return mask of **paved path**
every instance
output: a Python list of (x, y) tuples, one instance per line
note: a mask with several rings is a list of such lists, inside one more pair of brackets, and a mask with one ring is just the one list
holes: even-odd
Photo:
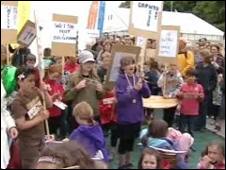
[(224, 138), (225, 138), (225, 120), (221, 120), (223, 121), (223, 123), (221, 131), (216, 132), (215, 128), (214, 130), (214, 125), (211, 125), (212, 119), (207, 119), (207, 123), (206, 128), (212, 132), (213, 132), (218, 135)]

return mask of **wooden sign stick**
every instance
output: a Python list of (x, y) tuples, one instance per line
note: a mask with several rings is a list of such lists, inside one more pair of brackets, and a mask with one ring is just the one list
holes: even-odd
[[(165, 96), (166, 92), (166, 90), (167, 78), (166, 73), (164, 77), (163, 91), (163, 96)], [(164, 68), (165, 74), (167, 71), (167, 66), (168, 65), (164, 64)]]
[(10, 44), (5, 44), (6, 50), (6, 64), (9, 65), (10, 65), (10, 54), (8, 45)]
[[(37, 48), (39, 63), (40, 80), (40, 84), (43, 84), (43, 78), (45, 73), (44, 72), (44, 71), (41, 66), (42, 65), (41, 60), (42, 62), (42, 53), (41, 49), (42, 50), (40, 45), (39, 42), (39, 34), (38, 36), (39, 29), (36, 16), (35, 11), (34, 12), (35, 23), (36, 29), (36, 36)], [(50, 134), (48, 120), (45, 120), (46, 133), (48, 137)], [(46, 104), (44, 92), (42, 92), (43, 101), (43, 105), (45, 111), (46, 109)]]

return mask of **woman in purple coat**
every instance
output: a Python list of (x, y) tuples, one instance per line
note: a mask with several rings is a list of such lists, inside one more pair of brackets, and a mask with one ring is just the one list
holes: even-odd
[(144, 111), (142, 99), (143, 97), (146, 98), (150, 97), (150, 91), (147, 84), (140, 78), (135, 75), (135, 60), (131, 57), (125, 57), (120, 61), (121, 63), (120, 73), (116, 85), (116, 94), (117, 100), (116, 111), (118, 119), (119, 136), (120, 140), (118, 151), (120, 156), (119, 157), (119, 169), (126, 169), (132, 167), (131, 160), (131, 153), (133, 150), (134, 141), (139, 135), (140, 128), (141, 124), (144, 119)]

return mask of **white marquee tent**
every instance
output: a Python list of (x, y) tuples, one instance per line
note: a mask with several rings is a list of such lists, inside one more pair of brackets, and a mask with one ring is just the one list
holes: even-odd
[[(163, 11), (162, 18), (162, 25), (169, 25), (180, 26), (181, 30), (182, 36), (187, 38), (189, 40), (197, 40), (204, 37), (208, 39), (208, 40), (217, 41), (222, 41), (223, 39), (224, 32), (191, 13), (173, 12)], [(114, 10), (108, 11), (109, 13), (105, 15), (105, 20), (104, 31), (107, 32), (111, 33), (116, 32), (127, 33), (127, 31), (129, 23), (129, 17), (130, 9), (119, 8)]]

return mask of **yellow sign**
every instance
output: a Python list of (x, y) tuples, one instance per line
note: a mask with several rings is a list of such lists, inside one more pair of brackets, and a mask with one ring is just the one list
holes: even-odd
[(18, 18), (17, 29), (17, 33), (19, 33), (26, 22), (28, 20), (29, 20), (30, 15), (31, 7), (30, 1), (18, 1)]

